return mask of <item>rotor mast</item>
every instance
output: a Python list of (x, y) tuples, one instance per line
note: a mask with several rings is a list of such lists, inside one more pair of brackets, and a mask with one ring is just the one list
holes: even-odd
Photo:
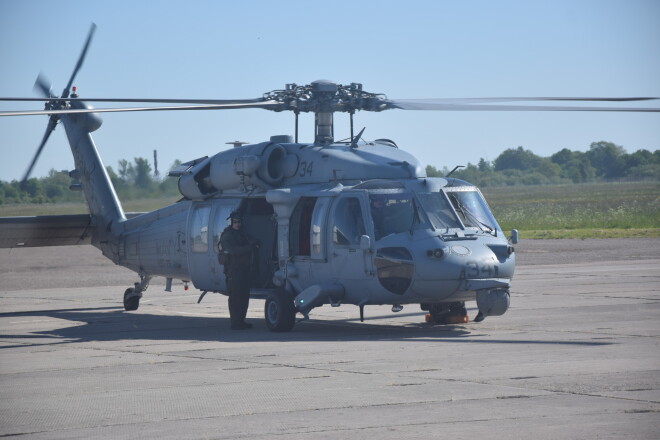
[(334, 128), (333, 124), (334, 98), (337, 93), (338, 88), (337, 84), (329, 81), (322, 80), (318, 80), (311, 83), (312, 90), (316, 93), (319, 104), (319, 108), (315, 112), (315, 144), (326, 145), (334, 142)]

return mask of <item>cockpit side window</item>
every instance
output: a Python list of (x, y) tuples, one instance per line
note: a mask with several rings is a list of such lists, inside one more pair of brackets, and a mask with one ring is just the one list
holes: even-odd
[(445, 195), (443, 192), (435, 192), (431, 193), (421, 193), (417, 195), (424, 211), (428, 217), (434, 229), (462, 228), (461, 224)]
[(410, 231), (414, 226), (420, 222), (417, 216), (415, 203), (413, 199), (412, 194), (399, 192), (389, 192), (385, 193), (373, 193), (369, 194), (371, 215), (374, 226), (375, 241), (392, 234)]
[(355, 197), (347, 197), (339, 200), (334, 212), (334, 223), (332, 229), (333, 241), (335, 245), (354, 246), (359, 245), (361, 236), (366, 234), (364, 223), (364, 218), (359, 199)]

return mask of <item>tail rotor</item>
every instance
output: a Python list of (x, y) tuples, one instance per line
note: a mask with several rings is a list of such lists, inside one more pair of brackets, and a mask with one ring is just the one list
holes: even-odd
[[(85, 58), (93, 36), (97, 26), (93, 22), (92, 24), (84, 46), (69, 80), (60, 97), (62, 101), (56, 101), (48, 100), (45, 105), (45, 110), (63, 109), (67, 108), (67, 104), (65, 100), (69, 97), (71, 87), (79, 70), (80, 70)], [(51, 134), (55, 129), (59, 121), (59, 115), (50, 114), (48, 124), (41, 142), (38, 147), (36, 152), (21, 181), (21, 186), (25, 185), (41, 153)], [(35, 81), (34, 90), (46, 98), (57, 98), (52, 91), (52, 85), (41, 72)]]

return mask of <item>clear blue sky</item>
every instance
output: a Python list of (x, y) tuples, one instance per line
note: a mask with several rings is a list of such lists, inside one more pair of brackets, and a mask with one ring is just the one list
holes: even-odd
[[(363, 83), (364, 89), (397, 98), (528, 96), (660, 96), (660, 0), (454, 1), (216, 1), (66, 1), (0, 0), (0, 96), (35, 96), (31, 90), (39, 71), (43, 71), (60, 94), (72, 70), (92, 21), (99, 25), (92, 46), (75, 83), (82, 97), (215, 98), (254, 98), (292, 82), (304, 85), (318, 79)], [(391, 138), (426, 164), (441, 167), (495, 159), (503, 150), (520, 146), (546, 157), (563, 148), (586, 151), (591, 142), (606, 140), (621, 145), (630, 152), (640, 149), (660, 150), (660, 114), (616, 113), (429, 112), (393, 110), (381, 113), (357, 113), (356, 128), (366, 127), (364, 139)], [(116, 169), (118, 160), (151, 156), (157, 148), (162, 171), (176, 159), (184, 161), (221, 151), (234, 139), (258, 143), (275, 134), (293, 134), (294, 115), (260, 110), (130, 113), (103, 115), (104, 125), (93, 136), (106, 164)], [(20, 179), (45, 131), (47, 116), (0, 118), (0, 180)], [(44, 176), (51, 169), (71, 169), (73, 162), (62, 126), (58, 127), (45, 149), (33, 175)], [(347, 138), (349, 130), (345, 115), (336, 115), (335, 138)], [(301, 140), (312, 140), (313, 116), (301, 117)], [(0, 110), (41, 109), (41, 103), (0, 103)]]

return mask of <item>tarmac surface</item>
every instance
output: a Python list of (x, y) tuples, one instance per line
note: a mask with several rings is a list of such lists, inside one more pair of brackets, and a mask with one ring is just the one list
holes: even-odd
[[(365, 308), (365, 322), (360, 324), (357, 306), (322, 307), (312, 311), (311, 320), (297, 324), (292, 333), (272, 334), (263, 323), (263, 301), (252, 299), (247, 317), (256, 327), (246, 331), (230, 331), (225, 296), (209, 294), (197, 305), (198, 291), (175, 284), (173, 292), (164, 292), (161, 280), (152, 284), (135, 312), (123, 312), (121, 295), (137, 278), (132, 272), (112, 265), (92, 246), (0, 250), (0, 436), (36, 439), (112, 438), (315, 439), (361, 438), (394, 439), (478, 438), (499, 439), (655, 439), (660, 438), (660, 239), (612, 240), (524, 240), (516, 246), (518, 265), (512, 288), (511, 309), (503, 316), (460, 325), (438, 326), (424, 324), (424, 312), (411, 305), (394, 314), (387, 306)], [(467, 303), (470, 317), (476, 316), (476, 304)]]

